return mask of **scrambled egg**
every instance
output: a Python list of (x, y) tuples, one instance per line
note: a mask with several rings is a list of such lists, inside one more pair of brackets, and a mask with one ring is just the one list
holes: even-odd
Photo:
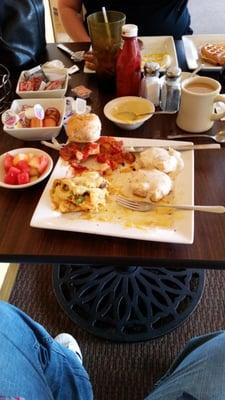
[(75, 211), (85, 211), (92, 210), (97, 211), (100, 205), (105, 205), (106, 195), (107, 197), (108, 192), (106, 188), (108, 183), (98, 172), (92, 172), (85, 172), (80, 176), (76, 176), (72, 178), (68, 178), (54, 179), (53, 186), (50, 192), (50, 196), (55, 209), (59, 210), (63, 213)]

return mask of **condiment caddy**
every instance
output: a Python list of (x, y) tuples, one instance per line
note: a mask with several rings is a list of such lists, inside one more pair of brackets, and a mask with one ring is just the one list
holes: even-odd
[(166, 71), (165, 76), (159, 78), (160, 64), (153, 62), (149, 63), (145, 63), (143, 76), (142, 77), (141, 64), (141, 53), (137, 38), (138, 30), (137, 25), (129, 24), (125, 24), (122, 28), (122, 33), (123, 45), (117, 57), (116, 66), (116, 93), (117, 97), (130, 96), (138, 96), (143, 97), (151, 101), (157, 108), (159, 105), (162, 111), (171, 112), (176, 112), (179, 108), (181, 88), (181, 68), (174, 66), (169, 67)]

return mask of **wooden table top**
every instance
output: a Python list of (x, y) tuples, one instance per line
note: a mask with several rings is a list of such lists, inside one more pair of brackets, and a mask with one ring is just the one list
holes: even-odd
[[(195, 231), (193, 244), (177, 244), (145, 241), (72, 232), (67, 232), (34, 228), (30, 227), (30, 222), (36, 206), (46, 184), (46, 181), (31, 188), (19, 190), (0, 189), (0, 262), (79, 263), (131, 265), (145, 265), (151, 267), (158, 267), (162, 266), (179, 267), (225, 268), (225, 215), (202, 213), (195, 213), (194, 217)], [(225, 152), (224, 148), (220, 150), (195, 152), (195, 203), (209, 205), (225, 204)], [(95, 74), (83, 74), (82, 69), (70, 79), (67, 95), (71, 95), (70, 89), (79, 84), (83, 84), (93, 90), (94, 94), (91, 101), (92, 111), (98, 114), (102, 122), (102, 134), (118, 137), (134, 135), (134, 132), (125, 131), (115, 126), (104, 117), (103, 107), (114, 95), (101, 91), (97, 85)], [(170, 133), (181, 133), (175, 122), (175, 116), (156, 115), (135, 131), (135, 137), (164, 139)], [(57, 152), (42, 146), (37, 142), (26, 142), (18, 140), (5, 133), (1, 124), (0, 129), (0, 154), (15, 148), (32, 146), (42, 148), (49, 153), (56, 163), (58, 156)], [(46, 59), (61, 59), (68, 68), (73, 63), (63, 52), (56, 48), (55, 43), (47, 46)], [(187, 69), (184, 58), (182, 42), (176, 42), (179, 64), (183, 70)], [(67, 44), (72, 50), (88, 49), (88, 44)], [(213, 132), (221, 128), (225, 122), (216, 122), (213, 128)], [(58, 138), (60, 142), (66, 139), (63, 131)], [(220, 79), (217, 75), (208, 72), (208, 75)], [(12, 78), (13, 86), (16, 81), (16, 73)], [(203, 138), (194, 142), (199, 143), (204, 143)], [(16, 94), (12, 94), (15, 99)]]

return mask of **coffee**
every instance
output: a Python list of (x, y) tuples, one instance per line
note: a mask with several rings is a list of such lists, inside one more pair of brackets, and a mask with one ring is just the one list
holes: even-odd
[(181, 99), (180, 106), (176, 122), (179, 128), (188, 132), (199, 133), (207, 131), (212, 128), (215, 120), (219, 120), (225, 117), (225, 111), (216, 113), (214, 110), (214, 103), (221, 101), (225, 104), (225, 100), (224, 96), (220, 95), (221, 86), (218, 80), (205, 77), (194, 77), (187, 80), (187, 82), (183, 81), (181, 91)]
[(193, 93), (209, 93), (215, 91), (215, 88), (213, 86), (206, 82), (193, 82), (189, 84), (186, 87), (187, 90)]

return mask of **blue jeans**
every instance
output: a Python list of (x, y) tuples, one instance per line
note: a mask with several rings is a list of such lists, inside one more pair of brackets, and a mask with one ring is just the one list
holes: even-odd
[[(94, 398), (88, 375), (81, 363), (78, 356), (58, 343), (47, 333), (45, 329), (16, 307), (0, 301), (0, 396), (20, 396), (28, 400), (90, 400)], [(221, 331), (192, 339), (186, 346), (168, 372), (158, 383), (153, 391), (145, 400), (195, 400), (225, 400), (225, 332)]]
[(145, 400), (199, 400), (225, 400), (225, 331), (221, 331), (197, 337), (190, 340), (164, 377), (157, 383), (155, 388), (152, 393), (147, 396)]
[(82, 400), (93, 399), (93, 394), (89, 378), (78, 356), (55, 341), (42, 326), (34, 321), (27, 315), (17, 308), (4, 302), (0, 302), (0, 396), (19, 396), (29, 400)]

